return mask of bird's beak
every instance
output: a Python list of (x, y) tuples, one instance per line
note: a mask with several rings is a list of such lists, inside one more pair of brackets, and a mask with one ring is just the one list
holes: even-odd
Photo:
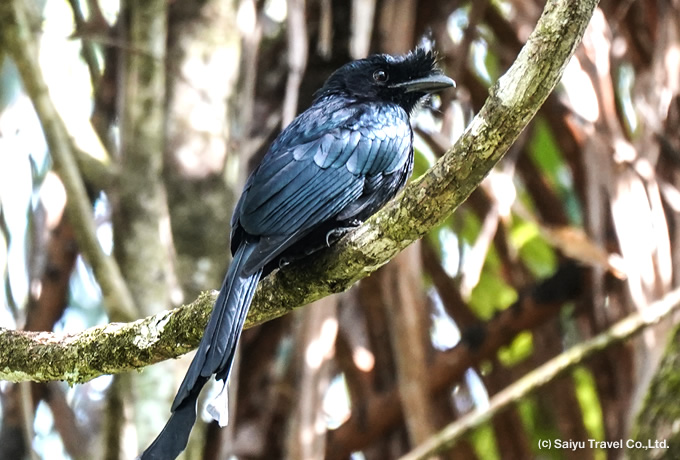
[(444, 75), (438, 74), (434, 74), (426, 77), (398, 83), (389, 86), (392, 88), (400, 88), (405, 89), (405, 92), (422, 92), (427, 93), (442, 90), (451, 87), (456, 87), (456, 84), (454, 80)]

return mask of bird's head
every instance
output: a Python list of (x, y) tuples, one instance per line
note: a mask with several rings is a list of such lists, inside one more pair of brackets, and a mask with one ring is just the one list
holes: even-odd
[(317, 99), (328, 95), (339, 95), (349, 97), (353, 99), (380, 102), (392, 102), (398, 104), (410, 113), (422, 99), (430, 93), (451, 87), (455, 87), (455, 82), (443, 74), (437, 63), (434, 52), (423, 47), (419, 47), (405, 55), (395, 56), (384, 54), (375, 55), (348, 63), (337, 70), (331, 75), (316, 95)]

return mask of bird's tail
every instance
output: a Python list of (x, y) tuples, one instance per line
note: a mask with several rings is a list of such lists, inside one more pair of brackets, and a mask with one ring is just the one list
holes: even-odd
[(175, 409), (162, 431), (153, 442), (141, 455), (140, 460), (166, 460), (176, 458), (186, 447), (189, 435), (196, 419), (196, 402), (203, 385), (207, 379), (204, 379), (183, 402), (182, 404)]
[(226, 382), (234, 359), (236, 347), (258, 282), (263, 270), (250, 274), (244, 274), (243, 267), (255, 248), (256, 244), (244, 243), (237, 249), (224, 281), (197, 351), (192, 361), (171, 407), (172, 415), (163, 430), (141, 456), (141, 460), (164, 459), (174, 459), (185, 449), (189, 435), (196, 419), (196, 402), (201, 389), (212, 375)]

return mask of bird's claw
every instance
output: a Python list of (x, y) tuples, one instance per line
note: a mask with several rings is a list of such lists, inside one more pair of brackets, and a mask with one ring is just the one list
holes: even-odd
[(353, 219), (348, 222), (346, 227), (340, 227), (330, 230), (326, 235), (326, 246), (329, 247), (340, 239), (349, 232), (362, 224), (362, 222), (356, 219)]

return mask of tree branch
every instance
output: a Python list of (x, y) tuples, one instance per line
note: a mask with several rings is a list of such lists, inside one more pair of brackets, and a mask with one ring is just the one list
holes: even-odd
[(212, 294), (204, 293), (190, 305), (128, 323), (112, 323), (91, 328), (77, 334), (67, 336), (46, 332), (16, 331), (0, 327), (0, 349), (5, 350), (0, 356), (0, 379), (15, 382), (30, 380), (42, 382), (62, 379), (70, 384), (82, 383), (104, 374), (116, 374), (140, 368), (167, 359), (176, 357), (193, 349), (199, 342), (215, 299)]
[[(291, 265), (273, 273), (259, 284), (247, 322), (247, 327), (273, 319), (327, 295), (345, 290), (383, 265), (401, 250), (430, 231), (455, 210), (469, 195), (507, 150), (538, 110), (560, 79), (564, 68), (581, 38), (596, 5), (597, 0), (556, 0), (548, 3), (542, 17), (513, 65), (491, 90), (486, 103), (456, 144), (425, 175), (410, 183), (398, 197), (369, 219), (358, 229), (312, 259)], [(102, 361), (99, 366), (104, 372), (116, 372), (142, 366), (184, 353), (197, 344), (211, 308), (210, 297), (202, 296), (190, 305), (127, 325), (112, 325), (86, 331), (78, 336), (94, 341), (89, 350), (101, 357), (102, 340), (129, 356), (114, 367)], [(40, 359), (42, 365), (23, 360), (14, 361), (10, 367), (6, 358), (22, 351), (29, 344), (17, 338), (6, 340), (10, 332), (1, 332), (0, 344), (6, 352), (0, 359), (0, 379), (20, 380), (24, 379), (47, 380), (45, 368), (54, 369), (50, 360)], [(75, 365), (68, 367), (65, 362), (61, 372), (50, 372), (50, 378), (78, 382), (93, 377)], [(78, 358), (68, 346), (76, 339), (72, 337), (62, 341), (52, 336), (46, 342), (64, 347), (61, 353)], [(131, 352), (137, 343), (150, 345), (162, 342), (167, 345), (159, 348), (143, 348), (138, 355)], [(33, 353), (44, 353), (43, 348), (33, 348)], [(115, 339), (106, 333), (119, 331)]]
[(498, 413), (527, 395), (553, 381), (565, 372), (582, 363), (589, 357), (611, 346), (626, 340), (649, 326), (657, 323), (675, 311), (680, 307), (680, 288), (667, 294), (663, 299), (651, 305), (642, 311), (634, 313), (613, 325), (611, 328), (584, 342), (567, 350), (529, 373), (494, 396), (490, 401), (488, 409), (469, 413), (447, 426), (427, 441), (401, 458), (401, 460), (425, 460), (451, 447), (463, 436), (471, 430), (490, 420)]
[[(70, 220), (76, 232), (76, 240), (80, 249), (92, 267), (100, 285), (109, 316), (116, 320), (128, 320), (136, 317), (136, 309), (115, 260), (104, 252), (97, 239), (92, 207), (76, 160), (77, 149), (54, 105), (40, 69), (36, 44), (31, 32), (29, 17), (24, 2), (16, 0), (0, 2), (0, 37), (17, 66), (25, 88), (30, 97), (41, 123), (55, 169), (63, 182), (68, 195), (67, 212)], [(89, 169), (93, 162), (85, 162)]]
[[(535, 330), (556, 316), (565, 303), (578, 299), (583, 291), (584, 270), (573, 261), (565, 261), (552, 276), (541, 280), (519, 295), (519, 299), (507, 308), (499, 312), (489, 321), (475, 323), (461, 329), (461, 341), (451, 349), (434, 353), (428, 360), (426, 374), (427, 392), (434, 397), (448, 392), (455, 383), (460, 382), (467, 369), (478, 367), (484, 360), (493, 359), (501, 348), (510, 345), (520, 332)], [(374, 440), (386, 435), (399, 427), (405, 416), (399, 387), (395, 385), (370, 395), (352, 399), (352, 411), (349, 418), (340, 426), (329, 432), (325, 460), (339, 460), (349, 458), (352, 452), (361, 451)]]

